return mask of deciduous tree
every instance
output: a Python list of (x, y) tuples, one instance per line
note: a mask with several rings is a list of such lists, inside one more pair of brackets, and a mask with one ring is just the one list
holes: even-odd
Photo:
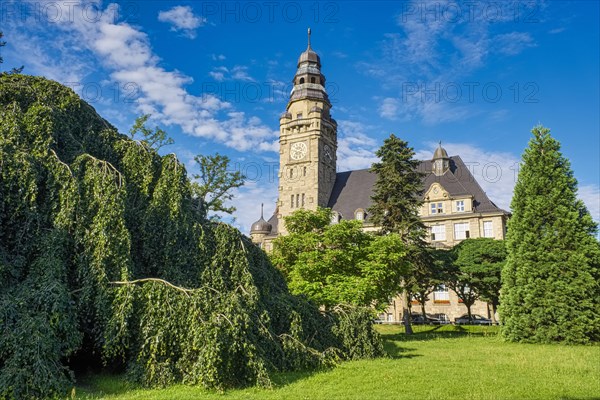
[(506, 249), (504, 240), (497, 240), (490, 238), (478, 238), (465, 240), (453, 248), (456, 257), (455, 264), (460, 272), (465, 275), (468, 282), (469, 287), (479, 295), (481, 299), (492, 305), (492, 320), (496, 322), (495, 314), (499, 303), (501, 284), (501, 273), (506, 261)]
[(173, 144), (174, 142), (163, 129), (156, 127), (154, 129), (147, 127), (147, 122), (151, 115), (147, 114), (136, 119), (130, 131), (130, 137), (136, 140), (138, 135), (141, 136), (141, 141), (145, 143), (151, 148), (158, 150), (162, 147)]
[(276, 238), (272, 259), (275, 265), (286, 274), (289, 286), (293, 293), (306, 295), (317, 304), (329, 307), (342, 303), (367, 306), (385, 307), (399, 290), (398, 283), (408, 270), (406, 259), (407, 247), (397, 234), (377, 236), (364, 232), (360, 221), (343, 220), (336, 224), (330, 224), (331, 209), (318, 209), (317, 211), (299, 210), (284, 219), (290, 235)]
[(233, 198), (233, 189), (243, 186), (245, 178), (240, 171), (230, 171), (230, 159), (226, 156), (217, 153), (214, 155), (199, 155), (194, 158), (200, 169), (200, 174), (193, 174), (194, 181), (192, 186), (195, 198), (200, 200), (199, 207), (202, 215), (205, 216), (210, 212), (222, 212), (230, 214), (234, 212), (236, 208), (232, 206), (226, 206), (226, 202)]

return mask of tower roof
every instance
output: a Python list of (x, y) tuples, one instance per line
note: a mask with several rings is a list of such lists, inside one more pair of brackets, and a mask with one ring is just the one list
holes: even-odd
[(449, 157), (447, 151), (441, 146), (441, 142), (440, 140), (438, 147), (434, 152), (432, 160), (441, 159), (448, 159)]
[(267, 234), (271, 232), (272, 228), (271, 224), (264, 220), (263, 213), (263, 204), (261, 204), (261, 215), (260, 219), (252, 224), (251, 228), (250, 233), (263, 233)]
[(299, 66), (303, 63), (307, 62), (312, 63), (316, 63), (317, 67), (321, 67), (320, 58), (316, 52), (311, 48), (311, 44), (310, 40), (311, 36), (311, 30), (312, 29), (308, 28), (308, 42), (307, 49), (302, 53), (301, 54), (298, 60), (298, 66)]

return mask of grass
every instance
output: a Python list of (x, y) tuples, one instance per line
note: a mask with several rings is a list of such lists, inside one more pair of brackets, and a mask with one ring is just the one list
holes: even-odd
[(92, 376), (83, 381), (77, 389), (78, 398), (122, 400), (129, 399), (312, 399), (418, 399), (562, 399), (567, 400), (600, 399), (600, 346), (576, 346), (517, 344), (503, 342), (498, 336), (498, 327), (415, 327), (416, 333), (410, 337), (405, 336), (402, 327), (385, 325), (377, 327), (385, 339), (385, 345), (390, 358), (346, 362), (329, 371), (278, 374), (274, 377), (275, 389), (250, 388), (230, 391), (220, 394), (197, 387), (178, 385), (163, 389), (142, 389), (129, 384), (118, 376)]

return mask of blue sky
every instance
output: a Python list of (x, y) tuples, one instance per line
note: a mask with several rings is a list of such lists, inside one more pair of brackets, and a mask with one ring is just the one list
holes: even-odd
[(338, 166), (340, 170), (367, 168), (375, 160), (374, 152), (391, 132), (405, 139), (414, 147), (419, 158), (429, 158), (439, 139), (452, 155), (460, 154), (494, 202), (508, 210), (519, 158), (528, 141), (531, 128), (539, 122), (551, 129), (571, 163), (580, 184), (580, 193), (596, 220), (600, 220), (599, 188), (600, 174), (600, 42), (600, 9), (598, 1), (514, 1), (341, 2), (127, 1), (116, 2), (30, 1), (0, 2), (0, 27), (8, 44), (3, 50), (4, 68), (24, 64), (26, 73), (45, 76), (69, 85), (123, 132), (127, 132), (136, 116), (151, 112), (154, 122), (168, 131), (176, 143), (163, 151), (175, 153), (194, 172), (193, 155), (219, 152), (232, 158), (233, 164), (250, 178), (236, 196), (235, 224), (245, 231), (258, 216), (261, 201), (265, 203), (265, 214), (272, 213), (277, 195), (276, 183), (278, 117), (285, 109), (298, 56), (306, 47), (306, 27), (312, 27), (312, 47), (320, 54), (339, 131)]

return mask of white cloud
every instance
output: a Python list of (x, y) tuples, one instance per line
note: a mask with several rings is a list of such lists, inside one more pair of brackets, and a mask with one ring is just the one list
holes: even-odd
[(372, 128), (359, 122), (352, 121), (340, 120), (338, 123), (339, 136), (337, 154), (337, 167), (339, 171), (354, 170), (368, 168), (377, 160), (375, 153), (378, 147), (377, 141), (365, 133)]
[(225, 76), (224, 72), (216, 71), (210, 71), (209, 74), (211, 77), (217, 81), (221, 82), (225, 80)]
[(394, 98), (384, 98), (379, 108), (379, 115), (383, 118), (393, 120), (397, 119), (398, 105), (399, 101)]
[(235, 80), (251, 82), (255, 82), (255, 79), (249, 75), (247, 66), (236, 65), (230, 69), (224, 66), (220, 66), (216, 67), (211, 71), (209, 73), (210, 76), (217, 81), (221, 82), (227, 80)]
[[(232, 216), (236, 220), (232, 221), (234, 226), (244, 233), (248, 235), (252, 223), (256, 221), (260, 218), (260, 209), (261, 203), (264, 203), (264, 219), (268, 220), (273, 214), (278, 196), (277, 186), (277, 182), (269, 182), (266, 176), (262, 176), (260, 180), (256, 181), (248, 181), (240, 188), (236, 191), (232, 205), (237, 209)], [(266, 173), (267, 167), (261, 171)], [(225, 215), (224, 220), (228, 222)]]
[[(380, 46), (380, 54), (374, 54), (372, 61), (361, 62), (357, 64), (361, 72), (380, 81), (383, 91), (393, 91), (395, 95), (387, 96), (380, 105), (379, 112), (381, 117), (390, 119), (409, 120), (416, 118), (429, 126), (451, 121), (466, 120), (480, 113), (480, 106), (470, 101), (464, 92), (456, 97), (446, 96), (444, 89), (452, 85), (461, 86), (461, 80), (466, 79), (475, 71), (485, 66), (492, 55), (504, 57), (516, 55), (537, 45), (531, 33), (508, 31), (514, 21), (510, 3), (495, 2), (486, 12), (487, 2), (475, 2), (468, 7), (451, 0), (443, 0), (432, 3), (424, 2), (412, 2), (403, 8), (396, 20), (399, 31), (385, 34)], [(440, 99), (423, 99), (433, 91)], [(407, 89), (413, 90), (419, 88), (406, 97)], [(452, 14), (457, 8), (461, 10), (458, 15)], [(440, 85), (441, 91), (436, 89), (436, 85)]]
[(511, 56), (516, 55), (520, 53), (524, 50), (531, 47), (535, 47), (536, 45), (534, 40), (529, 33), (519, 32), (512, 32), (510, 33), (497, 35), (495, 39), (497, 51), (503, 54)]
[[(11, 26), (11, 30), (24, 32), (18, 42), (30, 49), (39, 63), (33, 64), (34, 73), (45, 74), (63, 83), (83, 81), (89, 71), (104, 72), (99, 66), (108, 70), (111, 85), (121, 87), (134, 87), (136, 113), (151, 113), (157, 123), (180, 126), (184, 133), (217, 141), (238, 150), (272, 151), (278, 132), (263, 124), (259, 121), (236, 111), (232, 105), (211, 94), (203, 93), (197, 95), (189, 93), (186, 87), (194, 79), (176, 70), (168, 70), (161, 66), (161, 59), (153, 52), (148, 36), (137, 27), (116, 20), (118, 5), (110, 4), (103, 8), (98, 4), (100, 17), (97, 21), (83, 18), (84, 14), (75, 12), (69, 19), (66, 15), (62, 20), (44, 24), (35, 23), (33, 17), (24, 25), (27, 29)], [(239, 79), (249, 79), (246, 68), (238, 66), (234, 70)], [(188, 22), (188, 27), (195, 26), (193, 22)], [(52, 36), (53, 40), (47, 41), (48, 36)], [(53, 75), (51, 69), (57, 70)]]
[(183, 33), (187, 37), (192, 39), (196, 37), (196, 29), (202, 26), (206, 23), (206, 19), (202, 17), (197, 17), (189, 6), (176, 6), (166, 11), (160, 11), (158, 15), (158, 21), (165, 22), (171, 24), (171, 30), (174, 31)]
[(598, 223), (600, 223), (600, 188), (597, 184), (579, 185), (578, 196), (584, 202), (593, 219)]

